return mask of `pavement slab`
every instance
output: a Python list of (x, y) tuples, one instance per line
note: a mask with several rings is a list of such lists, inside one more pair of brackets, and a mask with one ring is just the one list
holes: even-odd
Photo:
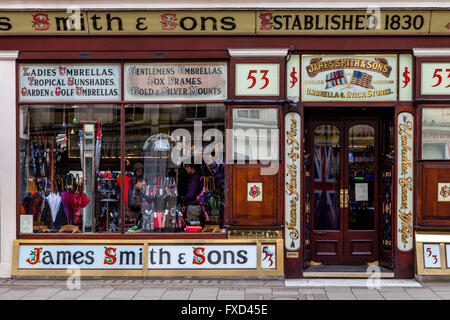
[(382, 291), (381, 294), (386, 300), (413, 300), (413, 298), (404, 291)]
[(192, 290), (188, 289), (190, 290), (172, 289), (170, 288), (166, 290), (166, 292), (162, 295), (161, 299), (164, 300), (187, 300), (191, 294)]
[(106, 299), (141, 300), (258, 300), (366, 300), (450, 300), (450, 282), (437, 282), (421, 283), (411, 280), (392, 280), (381, 283), (380, 287), (373, 289), (363, 285), (367, 282), (349, 282), (344, 279), (327, 279), (331, 280), (340, 280), (327, 282), (326, 279), (308, 279), (308, 281), (291, 282), (277, 279), (230, 279), (162, 278), (103, 279), (99, 278), (91, 279), (81, 279), (80, 288), (72, 290), (67, 285), (67, 279), (61, 278), (50, 279), (0, 279), (0, 300), (10, 299), (15, 300), (25, 299), (54, 300), (99, 300)]
[(50, 297), (49, 296), (49, 300), (75, 300), (88, 290), (84, 289), (82, 289), (76, 290), (77, 289), (72, 290), (68, 289), (61, 289), (61, 290), (57, 292), (57, 293)]
[(446, 300), (450, 300), (450, 291), (435, 291), (435, 295), (436, 294), (442, 299)]
[(114, 290), (106, 296), (105, 295), (105, 300), (131, 300), (139, 291), (139, 289), (126, 289), (118, 288)]
[(18, 300), (29, 294), (34, 290), (32, 289), (23, 289), (13, 288), (9, 290), (0, 295), (0, 300)]
[(58, 292), (62, 290), (61, 288), (49, 287), (42, 287), (34, 290), (27, 295), (22, 298), (22, 300), (46, 300), (57, 293)]
[(114, 290), (114, 288), (112, 287), (108, 287), (106, 288), (91, 288), (86, 290), (82, 295), (77, 298), (77, 300), (103, 300), (110, 292)]
[(330, 301), (331, 300), (356, 300), (356, 298), (351, 291), (347, 292), (337, 291), (327, 291), (327, 293), (326, 293)]
[(143, 299), (147, 298), (151, 300), (158, 299), (160, 299), (167, 289), (165, 288), (141, 288), (138, 292), (133, 298), (134, 299), (138, 299), (143, 298)]

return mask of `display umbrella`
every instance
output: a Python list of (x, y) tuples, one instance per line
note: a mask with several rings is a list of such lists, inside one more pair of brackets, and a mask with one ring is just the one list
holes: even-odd
[(61, 194), (62, 203), (64, 208), (65, 216), (66, 214), (67, 221), (71, 221), (72, 216), (73, 212), (72, 214), (71, 198), (73, 197), (73, 193), (70, 191), (66, 191)]
[(60, 205), (62, 200), (60, 195), (56, 193), (49, 193), (51, 194), (47, 197), (46, 198), (50, 209), (53, 222), (57, 221), (56, 220), (56, 217), (58, 213)]
[(74, 192), (71, 198), (71, 204), (75, 219), (74, 223), (77, 224), (79, 219), (81, 216), (81, 209), (85, 208), (90, 201), (90, 200), (84, 192), (82, 187), (85, 180), (81, 179), (77, 189), (81, 186), (81, 189)]

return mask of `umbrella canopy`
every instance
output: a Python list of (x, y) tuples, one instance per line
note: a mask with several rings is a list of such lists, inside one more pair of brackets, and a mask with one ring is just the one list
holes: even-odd
[(49, 193), (51, 194), (47, 197), (46, 198), (50, 209), (53, 222), (57, 221), (56, 220), (56, 217), (59, 210), (60, 205), (62, 200), (60, 195), (56, 193)]
[(68, 192), (63, 192), (61, 195), (62, 202), (67, 221), (70, 221), (70, 217), (71, 218), (73, 213), (72, 212), (71, 200), (73, 193), (70, 191), (66, 191)]

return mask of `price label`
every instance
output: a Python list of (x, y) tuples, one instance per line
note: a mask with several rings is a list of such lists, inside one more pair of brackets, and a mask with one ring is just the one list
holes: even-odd
[(427, 95), (450, 95), (450, 63), (422, 63), (422, 78), (421, 80), (422, 94)]
[(279, 64), (236, 64), (235, 92), (237, 96), (279, 96)]
[(440, 244), (425, 244), (423, 245), (424, 251), (424, 267), (427, 268), (441, 268), (440, 248)]

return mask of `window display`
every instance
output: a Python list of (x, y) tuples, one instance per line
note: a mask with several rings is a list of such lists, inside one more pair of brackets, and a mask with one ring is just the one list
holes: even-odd
[(19, 140), (20, 144), (20, 233), (137, 233), (222, 232), (224, 211), (225, 169), (224, 161), (225, 105), (212, 103), (208, 104), (142, 104), (122, 105), (100, 104), (70, 105), (20, 105), (21, 124)]
[(422, 109), (422, 159), (427, 160), (450, 160), (450, 108), (436, 108), (427, 107)]
[[(210, 104), (206, 105), (157, 104), (153, 105), (127, 105), (125, 112), (125, 144), (127, 167), (127, 174), (125, 178), (126, 209), (125, 218), (125, 228), (127, 232), (220, 232), (223, 223), (224, 197), (224, 177), (223, 140), (225, 109), (223, 105)], [(204, 116), (201, 121), (189, 117), (195, 108), (195, 115), (202, 111)], [(212, 140), (210, 134), (215, 138)]]
[(32, 215), (34, 233), (60, 232), (120, 232), (120, 189), (116, 182), (120, 174), (120, 106), (112, 105), (25, 105), (20, 108), (29, 120), (24, 137), (28, 138), (21, 141), (21, 196), (20, 215)]

